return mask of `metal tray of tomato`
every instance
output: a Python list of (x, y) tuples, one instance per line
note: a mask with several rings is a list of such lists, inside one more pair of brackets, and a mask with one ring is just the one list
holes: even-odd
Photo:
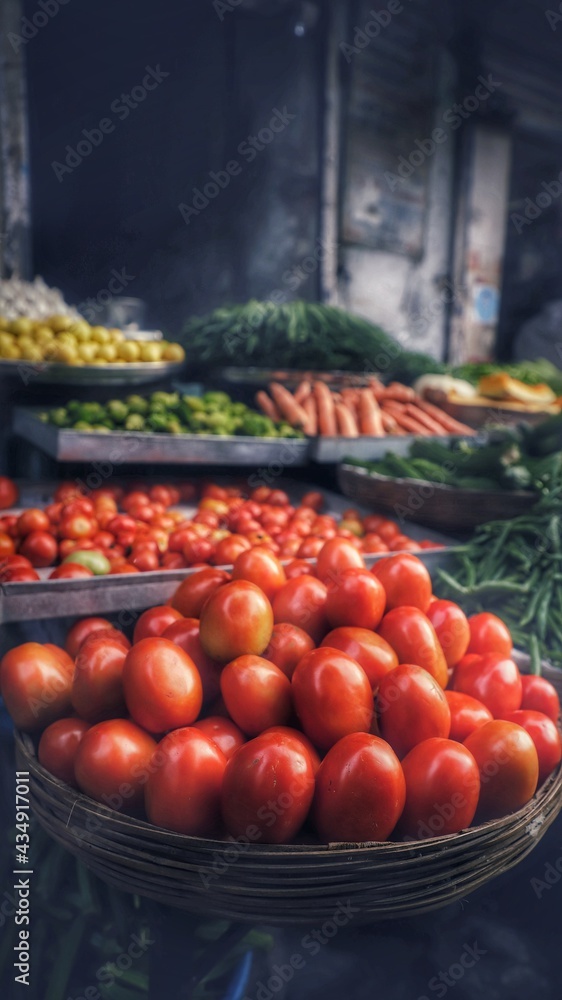
[[(37, 570), (40, 581), (6, 583), (0, 584), (0, 624), (72, 616), (135, 612), (168, 601), (181, 580), (197, 570), (185, 569), (160, 569), (134, 574), (115, 574), (73, 579), (48, 580), (52, 567)], [(417, 553), (431, 572), (438, 567), (448, 568), (455, 541), (439, 532), (425, 529), (417, 525), (408, 525), (407, 533), (414, 540), (430, 539), (447, 547), (443, 549), (424, 549)], [(18, 483), (20, 490), (20, 506), (2, 513), (19, 513), (23, 507), (40, 506), (51, 503), (57, 483), (51, 481)], [(340, 517), (349, 504), (346, 497), (332, 491), (323, 489), (327, 512)], [(312, 486), (280, 478), (277, 484), (289, 493), (290, 499), (295, 502)], [(385, 554), (365, 554), (366, 565), (370, 566)], [(190, 518), (196, 511), (195, 506), (181, 505), (180, 509)], [(232, 482), (226, 477), (217, 476), (216, 481), (223, 484)], [(364, 515), (371, 512), (369, 508), (358, 505), (359, 512)], [(124, 486), (128, 479), (120, 477), (119, 483)]]
[(308, 464), (310, 448), (309, 438), (273, 438), (195, 434), (171, 434), (125, 431), (80, 431), (58, 428), (39, 419), (38, 410), (30, 408), (16, 408), (14, 415), (14, 432), (56, 460), (73, 462), (108, 461), (114, 464), (146, 463), (231, 466), (274, 466), (274, 474), (278, 474), (286, 467), (301, 467)]

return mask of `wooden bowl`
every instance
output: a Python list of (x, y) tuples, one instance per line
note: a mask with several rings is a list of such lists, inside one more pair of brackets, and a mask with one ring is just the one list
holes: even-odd
[(366, 469), (343, 463), (337, 469), (338, 484), (343, 494), (356, 502), (390, 513), (401, 522), (409, 520), (444, 531), (463, 532), (491, 520), (515, 517), (528, 511), (539, 500), (539, 495), (529, 491), (485, 490), (463, 489), (422, 480), (390, 477), (370, 472)]

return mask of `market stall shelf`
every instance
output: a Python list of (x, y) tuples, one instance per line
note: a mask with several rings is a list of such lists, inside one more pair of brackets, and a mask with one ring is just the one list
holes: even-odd
[(128, 386), (149, 384), (160, 380), (179, 376), (185, 366), (184, 362), (161, 361), (157, 362), (138, 362), (72, 365), (53, 362), (33, 362), (22, 360), (12, 360), (0, 359), (0, 377), (21, 378), (26, 386), (34, 383), (58, 385), (79, 386)]
[[(346, 457), (369, 460), (382, 459), (389, 452), (401, 456), (407, 455), (416, 436), (407, 434), (398, 436), (390, 434), (383, 437), (376, 437), (363, 435), (355, 438), (333, 437), (319, 437), (312, 439), (311, 448), (311, 458), (315, 461), (322, 464), (333, 464), (344, 461)], [(434, 441), (444, 444), (455, 441), (466, 440), (472, 441), (474, 438), (466, 438), (461, 435), (445, 435), (423, 438), (428, 442)]]
[(16, 767), (29, 772), (31, 803), (36, 817), (49, 834), (103, 879), (121, 889), (206, 916), (273, 924), (308, 924), (331, 917), (343, 899), (354, 905), (354, 921), (367, 922), (416, 915), (436, 909), (463, 897), (516, 865), (531, 852), (559, 814), (562, 804), (562, 765), (551, 775), (528, 804), (514, 814), (450, 835), (418, 841), (323, 845), (304, 843), (276, 846), (198, 838), (166, 831), (102, 806), (53, 777), (38, 763), (33, 742), (27, 735), (16, 733)]
[(224, 436), (208, 434), (171, 434), (122, 431), (101, 432), (60, 429), (39, 419), (37, 410), (17, 407), (14, 413), (14, 432), (56, 460), (81, 462), (108, 461), (118, 464), (144, 463), (204, 465), (213, 466), (260, 466), (277, 462), (282, 468), (303, 467), (309, 462), (310, 442), (303, 438), (263, 438), (247, 436)]

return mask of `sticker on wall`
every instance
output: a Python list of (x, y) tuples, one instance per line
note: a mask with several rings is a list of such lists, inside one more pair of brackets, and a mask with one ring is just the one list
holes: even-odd
[(473, 286), (472, 296), (473, 318), (476, 322), (486, 325), (497, 324), (499, 313), (500, 296), (497, 288), (491, 285), (482, 283), (478, 283)]

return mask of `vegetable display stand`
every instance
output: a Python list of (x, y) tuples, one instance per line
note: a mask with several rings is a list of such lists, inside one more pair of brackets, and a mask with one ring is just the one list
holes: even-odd
[(76, 462), (107, 461), (120, 465), (142, 463), (236, 466), (259, 466), (278, 462), (282, 467), (302, 467), (308, 463), (310, 441), (304, 438), (263, 438), (247, 436), (224, 436), (209, 434), (171, 434), (128, 431), (97, 432), (61, 429), (41, 421), (34, 409), (16, 408), (14, 415), (14, 432), (56, 460)]
[(121, 889), (142, 895), (164, 904), (207, 916), (280, 925), (307, 924), (329, 918), (342, 900), (348, 900), (359, 910), (354, 919), (363, 923), (415, 915), (437, 909), (463, 897), (513, 867), (530, 853), (556, 818), (562, 806), (562, 765), (551, 775), (528, 804), (515, 813), (451, 835), (419, 841), (322, 845), (307, 843), (278, 846), (197, 838), (173, 833), (106, 808), (59, 781), (39, 765), (31, 738), (16, 732), (17, 768), (29, 771), (31, 803), (35, 815), (47, 832), (104, 880)]
[(457, 488), (425, 480), (394, 478), (370, 472), (366, 469), (343, 463), (337, 470), (338, 484), (343, 494), (354, 501), (395, 515), (400, 512), (410, 520), (445, 531), (465, 531), (491, 520), (515, 517), (530, 510), (539, 498), (537, 493), (516, 490), (510, 491)]

